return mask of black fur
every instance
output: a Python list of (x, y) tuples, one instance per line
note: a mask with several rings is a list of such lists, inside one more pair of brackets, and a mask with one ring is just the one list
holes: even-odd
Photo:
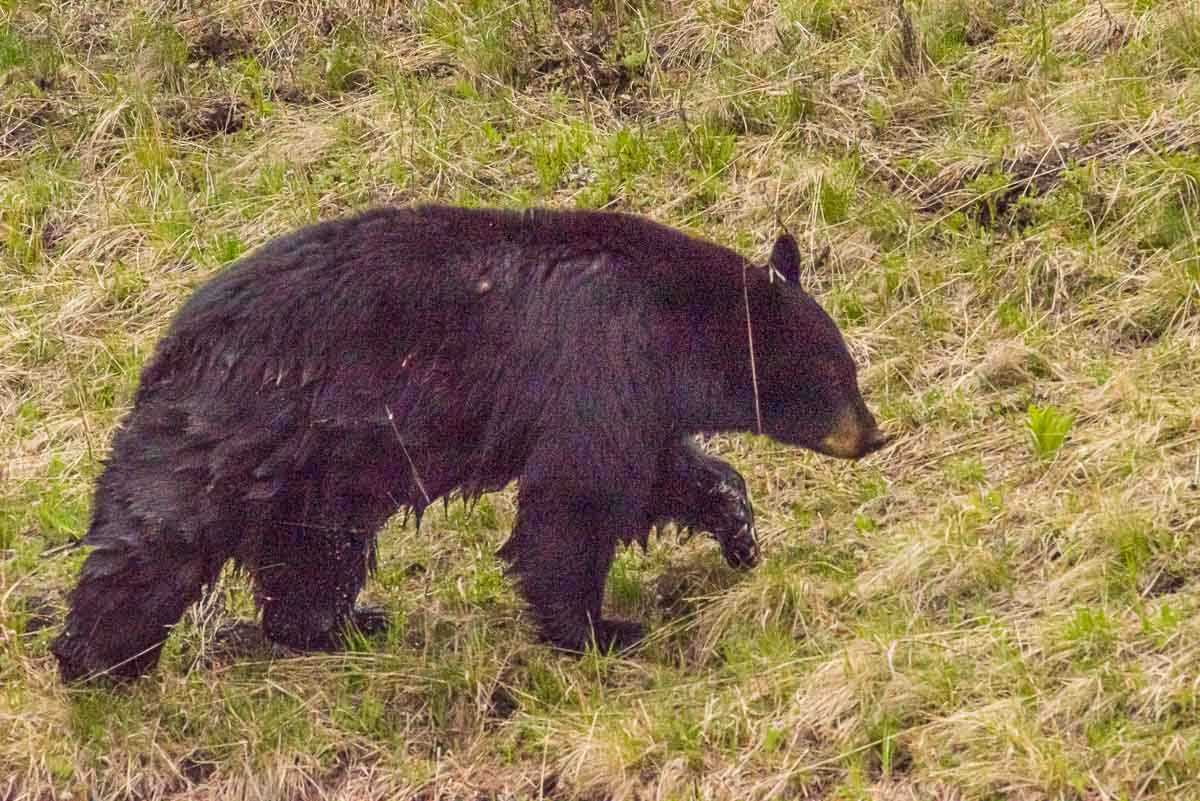
[[(732, 468), (695, 450), (691, 434), (757, 428), (782, 441), (818, 449), (840, 411), (853, 407), (865, 414), (851, 359), (834, 324), (798, 286), (778, 284), (735, 253), (634, 216), (589, 212), (467, 210), (434, 206), (379, 210), (306, 228), (268, 244), (201, 286), (181, 309), (143, 372), (133, 411), (119, 429), (96, 491), (86, 559), (63, 632), (52, 646), (66, 680), (98, 675), (135, 676), (152, 666), (168, 630), (231, 557), (253, 575), (267, 635), (298, 648), (335, 648), (347, 624), (378, 625), (378, 618), (355, 610), (355, 599), (374, 563), (375, 533), (398, 508), (422, 509), (453, 491), (471, 497), (519, 480), (519, 513), (512, 536), (501, 550), (546, 639), (562, 648), (625, 645), (637, 639), (639, 627), (600, 617), (604, 581), (617, 544), (643, 540), (650, 525), (668, 518), (714, 532), (731, 563), (752, 565), (758, 555), (744, 483)], [(747, 305), (755, 344), (755, 387), (747, 341)]]

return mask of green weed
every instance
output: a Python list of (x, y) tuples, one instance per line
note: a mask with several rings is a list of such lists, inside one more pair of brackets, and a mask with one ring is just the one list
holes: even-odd
[(786, 19), (823, 40), (832, 40), (837, 38), (843, 25), (842, 9), (838, 5), (830, 0), (788, 0), (781, 4), (781, 10)]
[(1058, 453), (1071, 431), (1074, 421), (1074, 415), (1060, 410), (1053, 406), (1039, 406), (1032, 404), (1027, 409), (1026, 426), (1032, 449), (1039, 458), (1048, 459)]
[(530, 138), (527, 146), (532, 164), (543, 190), (551, 190), (558, 186), (572, 168), (577, 165), (592, 141), (592, 131), (581, 125), (573, 125), (562, 128), (545, 131)]
[(321, 51), (323, 79), (330, 90), (338, 92), (364, 88), (372, 81), (372, 71), (366, 61), (360, 33), (350, 27), (343, 27), (338, 31), (329, 45)]

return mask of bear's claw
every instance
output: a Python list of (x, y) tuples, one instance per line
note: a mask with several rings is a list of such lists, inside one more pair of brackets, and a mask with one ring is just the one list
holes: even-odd
[(596, 644), (601, 651), (610, 652), (620, 652), (632, 647), (639, 643), (645, 636), (646, 631), (644, 626), (636, 622), (613, 619), (602, 619), (593, 628)]
[(737, 569), (747, 569), (756, 566), (760, 559), (760, 550), (755, 531), (753, 525), (747, 524), (732, 534), (724, 536), (717, 533), (712, 534), (722, 548), (722, 555), (730, 566)]
[(723, 465), (726, 469), (708, 492), (712, 500), (711, 513), (705, 517), (704, 527), (721, 546), (723, 557), (731, 567), (742, 569), (754, 567), (759, 562), (760, 552), (754, 525), (754, 514), (743, 478), (733, 468)]
[(390, 625), (390, 616), (381, 606), (355, 606), (350, 619), (344, 628), (349, 631), (355, 631), (369, 638), (385, 633)]

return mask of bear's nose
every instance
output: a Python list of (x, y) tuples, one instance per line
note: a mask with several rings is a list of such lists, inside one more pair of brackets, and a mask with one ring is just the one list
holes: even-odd
[(877, 451), (881, 449), (891, 442), (892, 439), (876, 426), (864, 439), (863, 446), (863, 454), (865, 455)]
[(854, 403), (844, 410), (838, 416), (830, 431), (815, 449), (824, 454), (846, 459), (859, 459), (885, 446), (891, 439), (882, 432), (860, 398)]

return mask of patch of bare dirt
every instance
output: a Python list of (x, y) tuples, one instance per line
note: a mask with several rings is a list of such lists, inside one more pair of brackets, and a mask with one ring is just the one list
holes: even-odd
[(203, 784), (212, 774), (216, 769), (217, 763), (212, 756), (205, 751), (198, 749), (184, 756), (180, 761), (178, 765), (179, 772), (193, 785)]
[(272, 87), (271, 94), (273, 100), (284, 103), (303, 106), (316, 104), (322, 101), (322, 97), (317, 93), (293, 83), (282, 82)]
[(20, 600), (25, 613), (24, 633), (30, 634), (40, 631), (55, 625), (58, 619), (58, 609), (56, 605), (49, 597), (41, 595), (29, 595)]
[(1183, 589), (1188, 584), (1188, 576), (1177, 568), (1167, 565), (1160, 565), (1143, 582), (1142, 593), (1143, 597), (1152, 598), (1174, 593)]
[(528, 88), (537, 91), (544, 91), (556, 88), (567, 88), (577, 93), (614, 100), (628, 99), (634, 89), (640, 71), (629, 67), (619, 53), (615, 51), (611, 34), (594, 25), (589, 4), (586, 8), (564, 3), (556, 16), (555, 31), (557, 40), (545, 57), (534, 66)]
[(51, 101), (41, 100), (27, 107), (11, 107), (0, 111), (0, 157), (18, 154), (30, 145), (44, 136), (47, 129), (60, 123), (62, 119), (58, 110)]
[(64, 240), (70, 231), (70, 227), (68, 223), (60, 219), (50, 218), (45, 221), (42, 226), (40, 235), (43, 252), (48, 253), (53, 253), (58, 244)]
[(195, 139), (206, 139), (221, 134), (232, 134), (244, 128), (248, 120), (249, 107), (238, 98), (209, 98), (192, 107), (183, 108), (177, 111), (177, 128), (183, 136)]
[(503, 684), (498, 684), (492, 692), (489, 698), (487, 708), (487, 717), (504, 720), (512, 717), (520, 708), (519, 698)]
[(203, 651), (196, 656), (197, 665), (205, 670), (216, 666), (240, 662), (248, 659), (265, 657), (276, 654), (276, 648), (266, 637), (258, 623), (246, 620), (229, 620), (221, 623), (206, 644)]
[(211, 24), (202, 28), (189, 43), (189, 60), (195, 62), (227, 63), (241, 56), (253, 54), (253, 45), (251, 39), (246, 33), (235, 30), (228, 30), (216, 24)]

